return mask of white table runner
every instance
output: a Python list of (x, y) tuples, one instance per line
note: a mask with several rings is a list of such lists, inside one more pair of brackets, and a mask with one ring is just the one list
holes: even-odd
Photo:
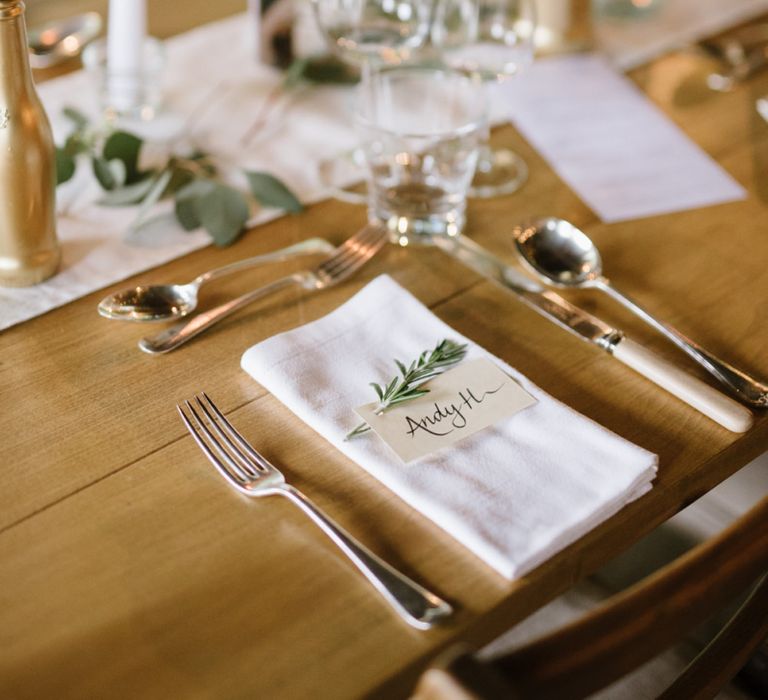
[[(271, 120), (248, 142), (242, 141), (270, 95), (283, 77), (272, 69), (254, 64), (249, 19), (241, 15), (195, 29), (166, 42), (168, 61), (166, 79), (168, 108), (183, 119), (190, 118), (192, 136), (207, 150), (231, 165), (266, 170), (283, 179), (305, 203), (327, 197), (318, 175), (318, 163), (356, 145), (349, 118), (351, 90), (341, 87), (325, 87), (299, 91), (279, 99)], [(642, 207), (618, 190), (605, 190), (604, 183), (625, 183), (638, 172), (622, 150), (624, 165), (614, 157), (608, 170), (599, 172), (600, 154), (586, 148), (577, 160), (572, 149), (563, 150), (558, 124), (536, 123), (541, 103), (557, 96), (561, 105), (573, 96), (541, 94), (536, 85), (571, 86), (577, 90), (580, 73), (594, 95), (622, 86), (625, 82), (605, 65), (592, 63), (589, 71), (573, 71), (578, 57), (539, 62), (528, 75), (508, 82), (509, 111), (519, 127), (577, 193), (609, 222), (741, 198), (744, 191), (636, 90), (631, 99), (615, 101), (614, 119), (632, 119), (632, 129), (643, 133), (648, 115), (656, 134), (665, 136), (650, 143), (665, 154), (670, 145), (690, 156), (687, 161), (707, 186), (696, 193), (665, 190), (665, 198), (656, 201), (645, 192)], [(167, 216), (139, 240), (125, 241), (125, 234), (136, 213), (133, 208), (105, 208), (93, 204), (99, 192), (84, 164), (75, 179), (59, 188), (60, 207), (69, 211), (59, 217), (58, 230), (63, 252), (62, 268), (55, 277), (35, 287), (20, 289), (0, 288), (0, 331), (94, 291), (207, 245), (209, 240), (204, 232), (185, 233)], [(60, 143), (69, 128), (61, 116), (62, 107), (72, 105), (94, 116), (97, 112), (93, 87), (87, 73), (77, 72), (42, 84), (39, 89)], [(652, 181), (659, 173), (653, 160), (643, 164), (643, 176)], [(251, 223), (260, 223), (280, 214), (274, 211), (260, 211)], [(583, 114), (590, 104), (584, 99), (569, 106)], [(583, 179), (580, 175), (586, 168), (594, 177)], [(584, 118), (574, 125), (584, 127)]]

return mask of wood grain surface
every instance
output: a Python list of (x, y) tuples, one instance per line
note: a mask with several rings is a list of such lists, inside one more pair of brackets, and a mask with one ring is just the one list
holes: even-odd
[[(402, 697), (437, 651), (456, 641), (485, 643), (586, 575), (768, 448), (768, 420), (763, 412), (744, 436), (730, 433), (602, 353), (555, 327), (507, 294), (434, 249), (387, 249), (350, 281), (317, 295), (291, 291), (248, 308), (169, 356), (145, 356), (135, 345), (149, 327), (111, 322), (96, 315), (96, 302), (108, 292), (140, 282), (187, 281), (204, 270), (316, 235), (340, 243), (366, 221), (363, 209), (331, 200), (259, 227), (228, 249), (206, 248), (0, 333), (0, 693), (3, 698), (315, 698)], [(455, 328), (510, 363), (559, 400), (660, 457), (659, 475), (651, 492), (520, 580), (506, 581), (328, 445), (239, 368), (240, 355), (249, 345), (328, 313), (381, 273), (389, 274)], [(696, 90), (694, 76), (704, 70), (702, 57), (675, 53), (633, 73), (634, 80), (682, 129), (750, 191), (746, 201), (614, 225), (602, 224), (510, 126), (496, 131), (494, 142), (516, 148), (529, 162), (532, 178), (517, 195), (470, 204), (467, 235), (511, 260), (510, 230), (530, 216), (560, 215), (586, 230), (601, 247), (606, 269), (623, 289), (708, 348), (757, 375), (768, 376), (768, 127), (754, 112), (754, 98), (768, 92), (768, 72), (727, 95)], [(174, 403), (204, 389), (269, 459), (370, 548), (456, 605), (456, 618), (428, 634), (410, 629), (396, 618), (352, 567), (299, 511), (279, 498), (248, 502), (228, 488), (205, 460), (177, 418)], [(684, 356), (608, 299), (591, 291), (565, 294), (698, 376), (706, 376)], [(150, 3), (160, 35), (239, 9), (240, 3), (167, 2)], [(202, 309), (302, 265), (294, 261), (215, 283), (202, 297)], [(83, 8), (90, 3), (60, 2), (48, 7)]]

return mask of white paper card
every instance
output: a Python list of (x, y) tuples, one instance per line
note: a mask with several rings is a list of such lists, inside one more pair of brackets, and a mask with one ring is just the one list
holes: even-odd
[(441, 449), (511, 416), (536, 402), (521, 386), (488, 359), (478, 359), (461, 365), (437, 377), (423, 386), (430, 391), (425, 396), (396, 406), (379, 415), (375, 413), (378, 402), (354, 409), (398, 455), (406, 463)]
[(499, 96), (508, 115), (523, 135), (542, 155), (563, 180), (606, 222), (610, 223), (702, 207), (746, 198), (745, 190), (661, 111), (629, 80), (612, 69), (601, 57), (594, 55), (574, 55), (541, 60), (524, 73), (505, 84)]

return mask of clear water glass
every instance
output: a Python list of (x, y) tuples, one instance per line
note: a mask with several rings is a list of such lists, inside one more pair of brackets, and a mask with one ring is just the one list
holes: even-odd
[(448, 68), (416, 67), (374, 69), (359, 91), (355, 121), (364, 145), (367, 170), (369, 219), (387, 226), (393, 241), (402, 245), (425, 242), (433, 235), (457, 236), (465, 225), (467, 192), (475, 171), (479, 146), (487, 137), (487, 117), (486, 102), (481, 82), (468, 74)]
[(166, 64), (165, 48), (162, 42), (152, 37), (147, 37), (144, 43), (142, 65), (140, 70), (134, 74), (111, 73), (108, 65), (106, 39), (98, 40), (89, 45), (83, 52), (83, 61), (84, 67), (94, 83), (100, 107), (108, 121), (120, 118), (143, 121), (152, 121), (162, 109), (165, 94), (163, 82)]

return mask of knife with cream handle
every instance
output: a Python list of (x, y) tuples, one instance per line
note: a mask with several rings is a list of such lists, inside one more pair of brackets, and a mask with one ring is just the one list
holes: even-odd
[(678, 368), (652, 351), (631, 340), (623, 333), (567, 301), (555, 292), (547, 290), (466, 237), (433, 237), (434, 245), (480, 274), (514, 293), (531, 308), (583, 339), (599, 347), (623, 363), (729, 430), (738, 433), (747, 431), (753, 423), (752, 413), (745, 407), (704, 382)]

